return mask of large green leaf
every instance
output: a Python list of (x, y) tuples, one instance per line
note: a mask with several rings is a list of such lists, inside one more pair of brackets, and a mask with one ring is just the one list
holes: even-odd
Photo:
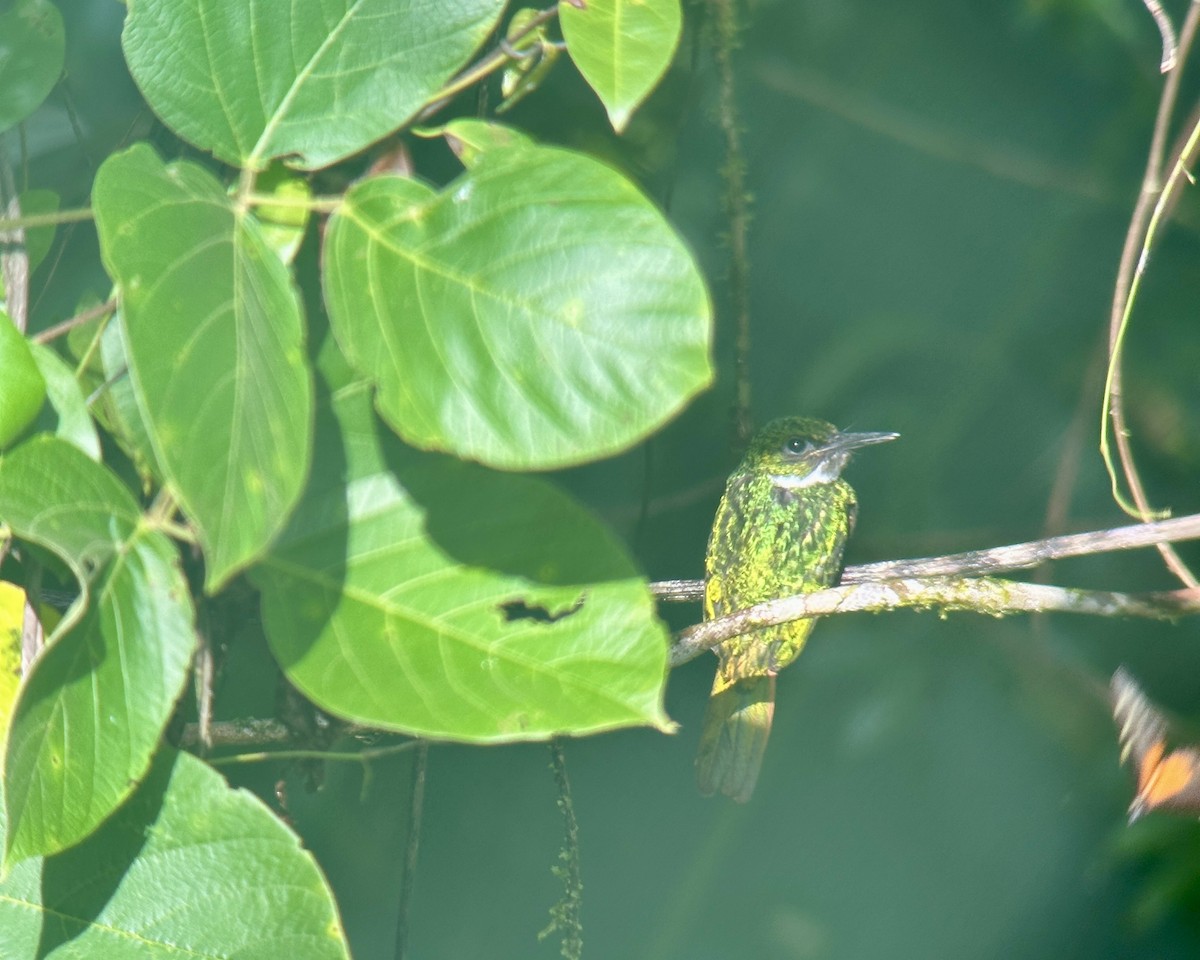
[(97, 175), (92, 199), (105, 263), (121, 287), (121, 312), (131, 383), (158, 463), (197, 528), (208, 561), (206, 587), (211, 591), (257, 557), (285, 521), (302, 489), (311, 447), (312, 390), (300, 306), (286, 268), (267, 244), (255, 219), (233, 206), (220, 184), (200, 167), (184, 162), (164, 165), (149, 146), (139, 145), (107, 159)]
[(55, 6), (47, 0), (18, 0), (0, 13), (0, 132), (19, 122), (39, 107), (56, 82), (64, 66), (65, 36), (62, 18)]
[(76, 848), (56, 856), (27, 860), (0, 881), (0, 957), (9, 958), (180, 960), (348, 960), (349, 955), (331, 892), (312, 856), (301, 848), (295, 835), (248, 792), (230, 789), (219, 775), (193, 756), (164, 751), (137, 792), (98, 832)]
[(4, 311), (0, 309), (0, 449), (9, 445), (33, 422), (43, 404), (46, 394), (46, 384), (31, 351), (30, 344)]
[(682, 30), (682, 18), (679, 0), (589, 0), (578, 7), (566, 2), (559, 5), (560, 23), (570, 56), (606, 108), (614, 131), (622, 132), (636, 109), (656, 85), (672, 60)]
[(83, 588), (81, 600), (57, 628), (19, 693), (4, 756), (4, 796), (7, 819), (6, 864), (62, 850), (79, 842), (104, 821), (145, 775), (165, 724), (184, 685), (194, 644), (191, 602), (174, 547), (166, 537), (145, 527), (137, 505), (125, 487), (106, 469), (67, 441), (44, 435), (27, 442), (0, 460), (0, 515), (19, 537), (50, 549), (67, 563)]
[(334, 331), (352, 363), (376, 382), (378, 410), (403, 438), (422, 448), (447, 451), (506, 469), (548, 468), (583, 462), (625, 449), (660, 426), (709, 382), (710, 308), (702, 279), (690, 254), (661, 215), (622, 175), (586, 156), (484, 131), (476, 123), (462, 130), (469, 170), (440, 193), (415, 180), (391, 176), (364, 180), (349, 191), (327, 229), (324, 261), (326, 298)]
[(139, 0), (131, 5), (122, 41), (131, 73), (152, 108), (179, 135), (231, 164), (259, 170), (277, 156), (302, 169), (320, 168), (359, 151), (402, 124), (435, 93), (489, 33), (502, 8), (503, 0), (448, 0), (435, 4), (410, 0)]
[(403, 450), (388, 436), (391, 452), (382, 457), (366, 383), (339, 390), (333, 416), (322, 407), (317, 436), (327, 454), (289, 528), (251, 575), (262, 591), (264, 624), (271, 647), (292, 682), (323, 708), (356, 721), (423, 736), (474, 742), (511, 741), (645, 724), (669, 729), (661, 699), (665, 680), (667, 637), (646, 587), (613, 537), (591, 516), (545, 482), (529, 477), (498, 473), (447, 458)]

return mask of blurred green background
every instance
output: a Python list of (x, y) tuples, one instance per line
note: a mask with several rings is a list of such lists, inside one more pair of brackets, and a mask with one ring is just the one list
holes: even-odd
[[(754, 219), (751, 242), (754, 412), (759, 422), (787, 412), (821, 416), (847, 428), (901, 431), (902, 442), (862, 454), (849, 473), (862, 502), (850, 563), (998, 545), (1042, 536), (1055, 478), (1068, 478), (1065, 531), (1121, 525), (1096, 449), (1100, 396), (1096, 373), (1121, 243), (1139, 184), (1160, 84), (1158, 32), (1138, 0), (912, 0), (758, 0), (750, 5), (736, 65)], [(1195, 956), (1200, 947), (1200, 830), (1195, 822), (1158, 816), (1127, 830), (1123, 813), (1131, 795), (1104, 697), (1111, 670), (1125, 662), (1153, 699), (1183, 719), (1200, 717), (1200, 652), (1195, 621), (1167, 624), (1060, 617), (991, 619), (902, 613), (838, 618), (819, 625), (802, 660), (781, 676), (774, 734), (756, 796), (745, 807), (696, 795), (691, 762), (714, 662), (706, 657), (672, 674), (667, 707), (682, 729), (673, 737), (634, 731), (568, 743), (567, 757), (583, 839), (585, 956), (629, 960)], [(679, 225), (709, 276), (719, 314), (717, 386), (644, 448), (557, 478), (624, 536), (651, 578), (699, 576), (711, 516), (735, 454), (731, 444), (732, 367), (714, 71), (704, 31), (705, 3), (692, 2), (677, 64), (621, 141), (610, 134), (599, 106), (566, 62), (508, 118), (541, 137), (597, 153), (636, 177)], [(546, 747), (432, 748), (410, 951), (421, 960), (556, 957), (556, 939), (536, 940), (562, 887), (551, 874), (563, 832)], [(1199, 511), (1200, 208), (1191, 190), (1153, 263), (1129, 339), (1126, 379), (1134, 441), (1153, 500), (1178, 514)], [(317, 794), (290, 770), (290, 815), (332, 880), (358, 960), (390, 957), (407, 813), (409, 758), (375, 763), (369, 785), (356, 765), (331, 765)], [(61, 2), (67, 20), (68, 78), (24, 131), (29, 185), (78, 185), (63, 206), (85, 204), (96, 164), (120, 144), (149, 136), (171, 157), (187, 153), (144, 109), (119, 57), (121, 5), (103, 0)], [(59, 230), (59, 245), (34, 280), (34, 329), (67, 317), (83, 292), (106, 293), (90, 224)], [(1048, 575), (1057, 584), (1121, 590), (1174, 588), (1153, 552), (1058, 563)], [(271, 707), (272, 674), (253, 621), (232, 649), (217, 707), (224, 715)], [(439, 181), (453, 175), (444, 158), (417, 147), (423, 175)], [(236, 776), (269, 797), (278, 768)], [(698, 619), (695, 605), (663, 610), (675, 629)], [(1182, 101), (1189, 110), (1199, 87), (1189, 74)]]

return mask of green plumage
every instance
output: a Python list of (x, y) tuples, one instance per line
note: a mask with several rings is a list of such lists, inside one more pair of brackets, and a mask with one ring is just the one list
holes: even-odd
[[(730, 477), (716, 515), (706, 557), (705, 619), (711, 619), (774, 598), (819, 590), (835, 582), (840, 572), (844, 545), (856, 519), (855, 491), (839, 475), (855, 448), (895, 438), (895, 433), (839, 433), (833, 426), (818, 420), (792, 417), (774, 421), (754, 436), (739, 467)], [(815, 621), (800, 620), (735, 637), (714, 648), (720, 660), (706, 714), (697, 762), (699, 787), (704, 794), (720, 791), (742, 802), (749, 799), (757, 780), (773, 716), (776, 673), (798, 657)]]

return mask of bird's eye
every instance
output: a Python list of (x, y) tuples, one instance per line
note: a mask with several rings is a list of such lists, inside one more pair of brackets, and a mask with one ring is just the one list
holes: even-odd
[(789, 454), (798, 456), (803, 455), (812, 450), (813, 446), (811, 442), (801, 437), (792, 437), (785, 442), (784, 447), (784, 451)]

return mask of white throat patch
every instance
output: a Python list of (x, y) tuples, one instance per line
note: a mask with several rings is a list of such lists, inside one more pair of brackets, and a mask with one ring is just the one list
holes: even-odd
[(802, 489), (816, 485), (830, 483), (838, 479), (849, 456), (835, 456), (823, 460), (814, 470), (802, 476), (783, 474), (771, 474), (772, 483), (776, 488), (791, 490)]

